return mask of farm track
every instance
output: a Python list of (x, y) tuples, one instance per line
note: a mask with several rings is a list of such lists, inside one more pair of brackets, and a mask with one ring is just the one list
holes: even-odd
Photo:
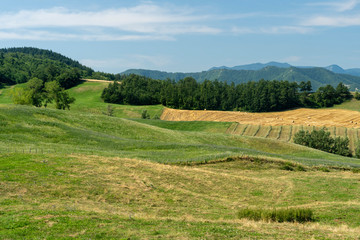
[(226, 131), (227, 134), (231, 134), (252, 137), (259, 137), (289, 142), (293, 142), (294, 136), (298, 131), (302, 130), (312, 132), (314, 129), (319, 130), (325, 127), (331, 134), (332, 137), (349, 137), (349, 146), (353, 154), (360, 137), (359, 129), (360, 125), (360, 112), (334, 109), (329, 110), (317, 109), (300, 109), (283, 112), (267, 113), (221, 112), (223, 111), (197, 111), (183, 110), (165, 109), (161, 117), (162, 120), (173, 121), (223, 121), (234, 122)]

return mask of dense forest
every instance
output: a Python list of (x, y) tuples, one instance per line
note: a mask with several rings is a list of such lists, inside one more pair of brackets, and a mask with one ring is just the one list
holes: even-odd
[(103, 90), (102, 97), (105, 102), (123, 104), (141, 105), (158, 104), (162, 104), (168, 107), (180, 109), (190, 109), (199, 110), (203, 109), (214, 110), (239, 110), (253, 112), (260, 112), (277, 111), (289, 109), (297, 107), (329, 107), (335, 104), (338, 104), (352, 97), (347, 87), (343, 83), (338, 84), (336, 89), (330, 85), (319, 88), (316, 92), (312, 92), (311, 82), (302, 82), (299, 84), (293, 82), (261, 80), (257, 82), (252, 81), (236, 85), (234, 83), (228, 84), (225, 82), (206, 80), (200, 83), (193, 78), (189, 77), (177, 81), (167, 80), (166, 81), (156, 80), (137, 75), (132, 74), (123, 78), (121, 84), (117, 82), (110, 83), (108, 87)]
[(110, 80), (120, 80), (120, 74), (113, 74), (98, 72), (96, 72), (92, 69), (81, 64), (80, 63), (62, 55), (49, 50), (44, 50), (36, 48), (26, 47), (21, 48), (8, 48), (0, 49), (0, 85), (9, 85), (28, 82), (31, 78), (38, 78), (46, 82), (56, 80), (64, 88), (69, 88), (77, 84), (80, 78), (90, 78)]

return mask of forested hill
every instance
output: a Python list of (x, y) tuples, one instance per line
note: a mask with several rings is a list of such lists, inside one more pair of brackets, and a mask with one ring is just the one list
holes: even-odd
[(49, 50), (44, 50), (36, 48), (25, 47), (21, 48), (10, 48), (0, 49), (0, 84), (13, 84), (26, 82), (32, 78), (36, 77), (44, 80), (57, 77), (62, 74), (68, 73), (68, 75), (75, 74), (81, 76), (91, 76), (94, 71), (90, 68), (83, 65), (76, 61), (62, 55)]
[(186, 77), (194, 77), (197, 81), (202, 82), (207, 79), (210, 80), (215, 80), (215, 79), (229, 83), (233, 82), (236, 84), (245, 83), (251, 81), (259, 81), (260, 79), (271, 80), (286, 80), (292, 82), (311, 81), (314, 90), (316, 90), (320, 87), (329, 84), (335, 87), (341, 82), (350, 87), (353, 92), (356, 88), (360, 89), (360, 77), (353, 76), (345, 74), (338, 74), (323, 68), (298, 68), (294, 67), (286, 68), (281, 68), (269, 66), (259, 70), (242, 70), (216, 69), (207, 71), (191, 73), (171, 73), (158, 71), (137, 69), (131, 69), (122, 73), (125, 74), (136, 74), (160, 80), (169, 79), (175, 80), (177, 81)]

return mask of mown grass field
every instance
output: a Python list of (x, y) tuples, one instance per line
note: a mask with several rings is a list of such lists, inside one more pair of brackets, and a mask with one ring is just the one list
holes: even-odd
[[(78, 99), (69, 111), (12, 105), (5, 88), (0, 96), (0, 239), (227, 239), (358, 239), (360, 232), (360, 160), (353, 158), (346, 158), (292, 144), (290, 139), (295, 131), (304, 126), (294, 126), (290, 129), (283, 126), (260, 126), (223, 122), (176, 122), (140, 119), (141, 111), (147, 109), (151, 117), (162, 113), (162, 106), (127, 106), (113, 105), (114, 117), (106, 116), (107, 104), (100, 101), (100, 93), (104, 83), (87, 82), (68, 91)], [(278, 223), (238, 219), (237, 212), (242, 208), (281, 209), (294, 207), (311, 208), (314, 212), (316, 221), (305, 223)], [(355, 139), (358, 133), (352, 129), (342, 129), (332, 128), (333, 134), (345, 134)]]
[[(152, 162), (126, 158), (76, 154), (70, 155), (48, 154), (2, 154), (0, 164), (1, 175), (0, 216), (0, 239), (7, 239), (136, 239), (283, 239), (357, 239), (360, 231), (360, 200), (359, 175), (348, 171), (337, 171), (325, 172), (310, 168), (305, 172), (281, 170), (282, 162), (255, 162), (244, 160), (196, 166), (184, 166), (166, 165)], [(266, 209), (300, 207), (312, 208), (317, 220), (305, 224), (257, 222), (238, 218), (237, 211), (249, 207), (254, 207)]]

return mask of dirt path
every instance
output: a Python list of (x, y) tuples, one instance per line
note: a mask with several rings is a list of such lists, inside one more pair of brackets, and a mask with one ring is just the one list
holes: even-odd
[(81, 80), (89, 82), (104, 82), (109, 83), (114, 81), (105, 80), (91, 79), (81, 79)]
[(360, 128), (360, 112), (347, 110), (335, 109), (307, 109), (303, 108), (299, 109), (281, 112), (259, 113), (236, 112), (193, 110), (178, 110), (166, 108), (161, 116), (161, 120), (174, 121), (208, 121), (231, 122), (237, 122), (241, 124), (261, 125), (270, 126), (298, 125), (311, 126), (341, 127), (354, 128)]

